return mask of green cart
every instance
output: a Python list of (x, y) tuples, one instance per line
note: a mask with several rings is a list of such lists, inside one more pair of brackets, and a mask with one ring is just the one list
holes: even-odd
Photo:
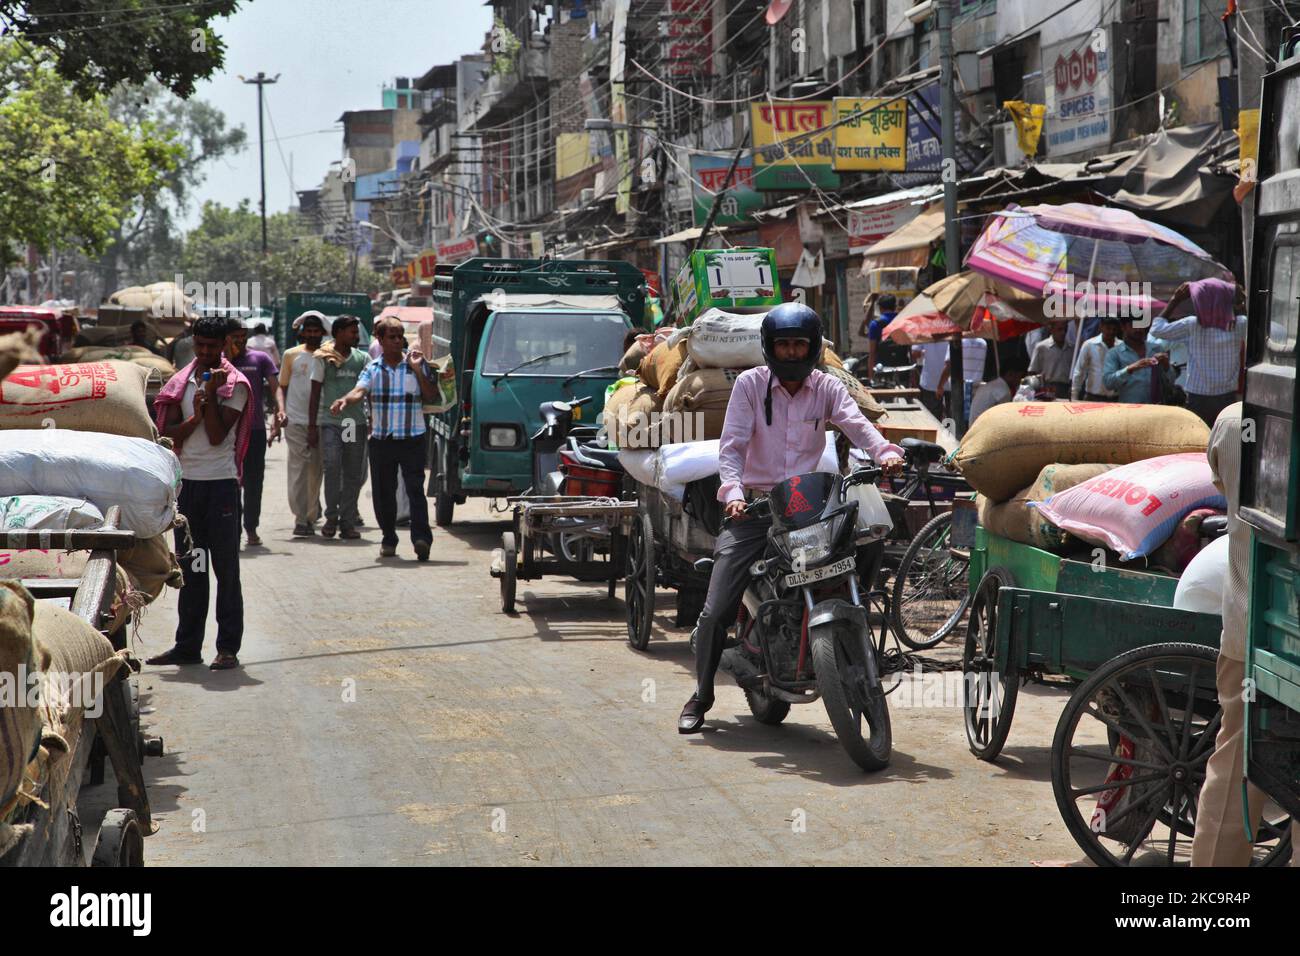
[[(965, 696), (962, 709), (969, 747), (977, 758), (991, 762), (999, 756), (1010, 729), (1020, 685), (1032, 679), (1062, 676), (1076, 685), (1057, 725), (1051, 756), (1052, 786), (1066, 826), (1091, 860), (1101, 865), (1185, 863), (1189, 855), (1199, 791), (1221, 718), (1215, 685), (1215, 669), (1222, 622), (1218, 615), (1173, 608), (1177, 578), (1113, 567), (1090, 556), (1065, 557), (997, 536), (979, 526), (970, 556), (971, 608), (962, 661)], [(1289, 822), (1284, 811), (1271, 806), (1258, 833), (1258, 861), (1272, 865), (1290, 857)]]

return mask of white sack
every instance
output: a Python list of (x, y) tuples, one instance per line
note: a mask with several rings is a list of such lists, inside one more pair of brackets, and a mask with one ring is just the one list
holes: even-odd
[[(687, 483), (720, 473), (719, 455), (720, 441), (715, 439), (704, 441), (664, 444), (654, 454), (655, 485), (665, 492), (681, 497), (680, 491)], [(826, 449), (815, 470), (839, 474), (838, 461), (835, 450), (835, 433), (826, 432)]]
[(91, 503), (81, 498), (39, 495), (19, 495), (0, 500), (0, 530), (73, 530), (97, 528), (103, 525), (104, 518), (102, 512)]
[(1227, 579), (1227, 569), (1229, 557), (1229, 536), (1225, 534), (1204, 547), (1189, 563), (1180, 577), (1175, 593), (1173, 604), (1174, 608), (1212, 614), (1220, 616), (1222, 612), (1223, 588)]
[(0, 498), (16, 495), (56, 495), (86, 499), (105, 513), (114, 504), (121, 508), (120, 527), (147, 539), (165, 532), (174, 521), (181, 478), (180, 462), (172, 451), (146, 439), (57, 429), (0, 431)]
[(688, 354), (698, 367), (748, 369), (764, 364), (761, 339), (761, 330), (764, 314), (743, 315), (730, 313), (715, 308), (705, 312), (691, 323), (687, 346)]
[(654, 460), (655, 451), (650, 449), (636, 450), (619, 450), (618, 459), (626, 473), (633, 477), (639, 484), (655, 486)]

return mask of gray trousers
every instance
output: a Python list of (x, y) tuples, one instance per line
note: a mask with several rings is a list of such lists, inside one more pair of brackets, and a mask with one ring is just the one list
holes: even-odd
[(358, 498), (367, 470), (367, 430), (365, 425), (347, 429), (349, 440), (345, 440), (345, 429), (340, 425), (326, 424), (319, 427), (325, 501), (325, 522), (350, 528), (359, 523)]
[(735, 620), (740, 602), (750, 578), (749, 569), (753, 562), (762, 558), (766, 550), (770, 519), (747, 518), (729, 522), (716, 540), (713, 564), (705, 603), (697, 622), (696, 641), (697, 692), (701, 702), (708, 707), (714, 701), (713, 684), (723, 650), (726, 631)]

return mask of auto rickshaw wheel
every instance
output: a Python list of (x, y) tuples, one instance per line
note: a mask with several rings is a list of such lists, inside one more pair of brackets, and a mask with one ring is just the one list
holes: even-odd
[(1019, 679), (1015, 663), (1014, 631), (1009, 630), (1006, 663), (1002, 673), (996, 673), (998, 630), (998, 598), (1001, 587), (1014, 587), (1014, 578), (1006, 568), (996, 567), (989, 570), (980, 581), (971, 602), (962, 657), (963, 685), (963, 715), (969, 749), (979, 760), (992, 761), (999, 755), (1007, 739), (1018, 695)]
[(102, 821), (98, 838), (92, 854), (91, 866), (96, 867), (143, 867), (143, 832), (134, 809), (116, 808), (108, 811)]

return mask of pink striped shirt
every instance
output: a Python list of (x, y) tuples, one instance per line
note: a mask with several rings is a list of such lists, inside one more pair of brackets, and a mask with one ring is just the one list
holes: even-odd
[(831, 423), (839, 426), (852, 443), (879, 464), (903, 456), (902, 449), (886, 440), (861, 412), (841, 380), (815, 369), (792, 397), (778, 381), (772, 382), (772, 425), (766, 425), (765, 402), (771, 373), (765, 366), (745, 371), (736, 379), (728, 405), (720, 445), (720, 501), (744, 500), (744, 489), (766, 491), (790, 477), (815, 471), (826, 447), (825, 433)]

